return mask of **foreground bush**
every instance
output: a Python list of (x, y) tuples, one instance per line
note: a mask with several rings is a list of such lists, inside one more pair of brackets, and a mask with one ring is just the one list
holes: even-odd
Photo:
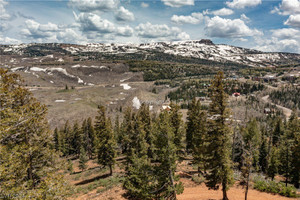
[(278, 183), (274, 181), (266, 180), (262, 178), (255, 178), (254, 181), (254, 189), (264, 192), (272, 193), (275, 194), (279, 194), (283, 196), (290, 197), (296, 197), (296, 189), (294, 186), (290, 185), (289, 184), (286, 188), (285, 184), (281, 183)]

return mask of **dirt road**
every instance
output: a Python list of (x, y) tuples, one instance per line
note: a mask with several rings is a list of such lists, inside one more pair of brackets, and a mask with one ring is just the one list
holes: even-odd
[(265, 103), (269, 103), (273, 105), (276, 105), (276, 107), (282, 110), (284, 115), (285, 115), (288, 120), (292, 113), (292, 110), (288, 108), (272, 103), (269, 99), (269, 95), (265, 95), (267, 96), (262, 97), (262, 99)]

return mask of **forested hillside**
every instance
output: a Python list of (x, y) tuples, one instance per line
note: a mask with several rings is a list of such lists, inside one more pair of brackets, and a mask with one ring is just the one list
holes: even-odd
[[(203, 183), (209, 189), (222, 191), (223, 200), (229, 199), (230, 188), (236, 184), (244, 186), (246, 199), (249, 190), (253, 188), (260, 191), (290, 197), (297, 197), (300, 180), (300, 122), (295, 111), (287, 121), (281, 118), (280, 112), (271, 112), (259, 118), (246, 113), (243, 120), (236, 120), (231, 114), (229, 94), (236, 92), (247, 94), (263, 90), (264, 86), (260, 84), (241, 83), (225, 80), (223, 72), (217, 72), (212, 80), (185, 82), (174, 94), (174, 100), (181, 98), (190, 100), (185, 119), (179, 105), (172, 102), (157, 113), (152, 111), (147, 103), (143, 103), (137, 108), (128, 107), (120, 109), (115, 115), (109, 115), (106, 105), (98, 105), (96, 118), (90, 117), (81, 121), (67, 121), (64, 126), (59, 126), (54, 130), (49, 129), (46, 117), (47, 107), (39, 103), (23, 85), (22, 79), (17, 75), (0, 68), (0, 196), (6, 199), (71, 199), (94, 190), (98, 195), (117, 186), (123, 191), (122, 199), (177, 199), (184, 191), (183, 173), (182, 164), (187, 163), (184, 167), (185, 176), (197, 184)], [(210, 100), (209, 105), (204, 107), (195, 97), (201, 96), (202, 89)], [(193, 94), (189, 92), (189, 88), (195, 88), (200, 91)], [(252, 96), (253, 105), (258, 101)], [(291, 90), (283, 94), (292, 94)]]

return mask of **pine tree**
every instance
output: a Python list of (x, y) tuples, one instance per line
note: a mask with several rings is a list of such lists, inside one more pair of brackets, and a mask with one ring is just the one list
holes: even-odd
[(272, 143), (273, 145), (278, 146), (280, 138), (283, 134), (283, 125), (282, 120), (278, 117), (276, 120), (275, 126), (272, 136)]
[(94, 140), (95, 136), (94, 129), (92, 125), (92, 121), (90, 117), (89, 116), (88, 120), (84, 120), (82, 124), (81, 130), (82, 134), (82, 143), (89, 158), (91, 159), (95, 150), (94, 149)]
[(200, 173), (203, 174), (202, 169), (206, 170), (205, 167), (205, 156), (207, 141), (207, 123), (206, 121), (207, 117), (205, 112), (200, 110), (201, 106), (199, 99), (196, 103), (196, 104), (197, 105), (192, 107), (196, 110), (193, 110), (194, 115), (193, 116), (193, 122), (189, 121), (189, 124), (193, 123), (193, 137), (192, 144), (193, 162), (198, 165), (198, 170), (200, 176)]
[(210, 141), (208, 145), (207, 166), (210, 173), (206, 176), (207, 180), (206, 185), (210, 188), (214, 189), (218, 189), (220, 183), (222, 186), (223, 196), (223, 200), (228, 200), (227, 191), (233, 183), (233, 179), (232, 162), (230, 157), (231, 149), (230, 143), (231, 131), (226, 121), (229, 116), (229, 112), (227, 106), (227, 96), (224, 91), (223, 80), (224, 77), (222, 72), (218, 72), (213, 81), (210, 90), (210, 97), (212, 101), (209, 108), (209, 115), (210, 119), (208, 121), (208, 141)]
[(115, 152), (116, 144), (110, 119), (106, 117), (106, 113), (105, 108), (104, 106), (99, 106), (98, 111), (98, 116), (96, 117), (95, 128), (94, 128), (96, 135), (96, 142), (97, 140), (96, 146), (97, 150), (98, 164), (105, 166), (108, 166), (110, 170), (110, 174), (111, 176), (113, 172), (112, 169), (115, 163), (116, 151)]
[(248, 122), (246, 127), (243, 132), (243, 136), (244, 144), (243, 153), (244, 163), (242, 169), (242, 173), (246, 183), (246, 185), (245, 200), (247, 200), (247, 196), (249, 187), (250, 176), (252, 169), (253, 164), (254, 166), (255, 161), (259, 154), (258, 149), (259, 145), (259, 141), (261, 137), (257, 121), (253, 119)]
[(191, 152), (193, 149), (193, 139), (194, 135), (197, 130), (198, 122), (198, 116), (200, 115), (201, 107), (200, 101), (197, 101), (195, 97), (189, 105), (187, 116), (188, 114), (187, 120), (188, 120), (187, 124), (186, 139), (186, 143), (187, 143), (186, 147), (188, 152)]
[(267, 172), (268, 178), (269, 176), (272, 180), (273, 181), (275, 176), (278, 172), (279, 161), (278, 158), (278, 151), (276, 147), (274, 147), (276, 146), (272, 147), (270, 156), (269, 160), (269, 164)]
[(297, 117), (297, 112), (295, 111), (293, 111), (288, 123), (287, 129), (286, 131), (288, 132), (292, 139), (291, 156), (291, 170), (290, 174), (291, 178), (291, 182), (295, 185), (295, 187), (299, 188), (300, 176), (300, 121)]
[(68, 120), (67, 120), (62, 131), (63, 145), (63, 153), (66, 157), (66, 155), (71, 155), (72, 151), (72, 145), (71, 147), (72, 141), (72, 137), (73, 139), (71, 128)]
[(27, 89), (23, 88), (22, 84), (23, 82), (18, 75), (9, 73), (6, 70), (0, 69), (0, 151), (0, 182), (1, 192), (0, 196), (9, 197), (15, 197), (18, 199), (46, 199), (63, 199), (67, 190), (65, 182), (62, 174), (57, 171), (61, 168), (58, 155), (54, 147), (53, 135), (48, 126), (48, 122), (46, 118), (47, 110), (46, 106), (39, 103)]
[(121, 127), (120, 141), (123, 141), (119, 144), (121, 144), (122, 153), (127, 155), (131, 152), (130, 149), (131, 148), (130, 145), (134, 136), (134, 127), (133, 129), (134, 124), (133, 119), (135, 114), (133, 113), (131, 108), (129, 107), (125, 109), (124, 118)]
[(81, 145), (80, 149), (79, 164), (79, 170), (80, 168), (83, 172), (87, 167), (86, 163), (88, 162), (88, 157), (85, 150), (83, 146)]
[(129, 157), (127, 158), (126, 169), (125, 168), (126, 173), (125, 180), (123, 186), (123, 188), (127, 191), (126, 195), (130, 198), (135, 199), (153, 199), (154, 194), (150, 192), (155, 189), (152, 182), (153, 176), (153, 168), (151, 165), (151, 160), (148, 156), (148, 151), (149, 145), (146, 140), (146, 133), (144, 129), (144, 125), (141, 120), (141, 117), (137, 117), (135, 129), (137, 138), (135, 140), (137, 148), (130, 148), (131, 152)]
[(73, 126), (72, 135), (73, 136), (71, 142), (72, 151), (71, 154), (75, 154), (77, 157), (77, 159), (80, 154), (80, 149), (83, 144), (83, 137), (81, 129), (80, 130), (79, 125), (77, 121), (76, 121)]
[(176, 153), (179, 159), (182, 159), (184, 155), (184, 147), (183, 143), (184, 131), (185, 129), (183, 125), (182, 114), (179, 112), (180, 108), (179, 106), (173, 103), (171, 103), (170, 106), (171, 107), (170, 116), (171, 124), (174, 130), (174, 143), (176, 147)]
[(59, 132), (57, 127), (56, 127), (53, 134), (54, 136), (54, 143), (56, 151), (59, 151), (60, 153), (61, 149), (61, 141), (60, 132)]
[(268, 166), (268, 143), (266, 138), (263, 134), (262, 137), (262, 142), (259, 149), (259, 164), (260, 168), (263, 173), (266, 173)]
[(164, 111), (160, 114), (157, 126), (155, 144), (156, 150), (155, 152), (157, 160), (156, 159), (157, 164), (154, 167), (156, 173), (157, 183), (157, 188), (155, 192), (156, 198), (163, 199), (176, 199), (176, 195), (183, 192), (183, 186), (181, 182), (177, 183), (175, 182), (178, 181), (178, 176), (175, 176), (176, 165), (178, 158), (176, 152), (177, 149), (174, 143), (174, 130), (171, 125), (170, 116), (167, 111)]
[(142, 104), (137, 114), (137, 118), (140, 118), (141, 123), (143, 124), (143, 129), (144, 127), (146, 141), (148, 144), (149, 145), (148, 150), (148, 155), (150, 158), (153, 157), (153, 153), (154, 149), (153, 141), (152, 126), (152, 122), (150, 114), (149, 106), (147, 104), (143, 103)]

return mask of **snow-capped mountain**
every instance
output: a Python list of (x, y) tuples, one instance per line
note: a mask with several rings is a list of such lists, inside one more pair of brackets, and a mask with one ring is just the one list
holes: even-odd
[(108, 44), (96, 43), (83, 45), (61, 44), (33, 44), (11, 45), (4, 45), (0, 46), (0, 53), (7, 54), (16, 54), (20, 55), (27, 54), (38, 56), (39, 54), (46, 55), (55, 53), (76, 55), (78, 56), (91, 53), (102, 55), (117, 55), (120, 57), (135, 54), (142, 55), (144, 60), (151, 60), (151, 56), (154, 52), (156, 54), (158, 53), (170, 55), (210, 61), (234, 63), (244, 65), (260, 67), (271, 66), (276, 66), (289, 63), (300, 63), (300, 54), (284, 53), (268, 53), (244, 48), (221, 44), (214, 44), (209, 40), (200, 40), (198, 41), (185, 41), (163, 42), (140, 44)]

